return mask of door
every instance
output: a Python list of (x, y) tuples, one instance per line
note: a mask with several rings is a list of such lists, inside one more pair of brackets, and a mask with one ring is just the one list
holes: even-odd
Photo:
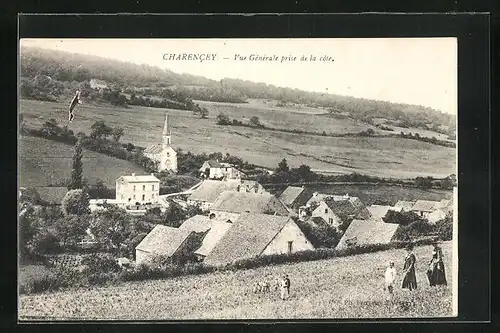
[(288, 253), (292, 253), (293, 247), (293, 241), (288, 241)]

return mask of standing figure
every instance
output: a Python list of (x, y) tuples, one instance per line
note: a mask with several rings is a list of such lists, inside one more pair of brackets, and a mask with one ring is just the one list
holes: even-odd
[(427, 271), (427, 274), (430, 286), (443, 285), (447, 285), (447, 284), (443, 259), (442, 250), (436, 242), (432, 245), (434, 246), (431, 259), (429, 263), (429, 267)]
[(407, 254), (405, 258), (403, 270), (403, 274), (402, 289), (408, 289), (411, 291), (417, 288), (417, 284), (415, 270), (416, 257), (413, 253), (413, 246), (410, 244), (407, 248)]
[(77, 104), (81, 104), (80, 94), (80, 90), (77, 90), (74, 97), (73, 98), (70, 103), (69, 108), (69, 121), (72, 122), (74, 115), (73, 111)]
[(394, 284), (396, 277), (396, 270), (394, 266), (394, 262), (392, 261), (391, 261), (385, 272), (385, 284), (386, 288), (385, 288), (388, 293), (387, 300), (391, 299), (393, 295)]
[(287, 280), (287, 276), (284, 275), (281, 281), (281, 299), (284, 300), (288, 298), (289, 288), (289, 280)]

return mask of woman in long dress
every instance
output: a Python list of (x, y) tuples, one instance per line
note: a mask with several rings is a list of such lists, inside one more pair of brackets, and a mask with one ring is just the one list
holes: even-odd
[(407, 247), (407, 254), (405, 258), (403, 270), (403, 275), (402, 288), (405, 289), (413, 290), (417, 288), (417, 284), (415, 270), (416, 257), (413, 253), (413, 248), (411, 245)]
[(429, 267), (427, 273), (428, 278), (430, 286), (443, 285), (448, 285), (446, 280), (444, 264), (443, 259), (442, 250), (435, 242), (432, 254), (432, 258), (429, 263)]

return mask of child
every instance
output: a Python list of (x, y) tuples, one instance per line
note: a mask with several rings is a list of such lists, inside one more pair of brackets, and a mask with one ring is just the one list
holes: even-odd
[(388, 292), (387, 300), (389, 300), (393, 297), (394, 284), (396, 277), (396, 270), (394, 266), (394, 262), (391, 261), (385, 272), (385, 284), (386, 288), (385, 288)]
[(287, 276), (285, 275), (284, 275), (282, 280), (281, 281), (281, 295), (280, 295), (282, 300), (284, 300), (288, 298), (289, 292), (289, 285), (287, 280)]

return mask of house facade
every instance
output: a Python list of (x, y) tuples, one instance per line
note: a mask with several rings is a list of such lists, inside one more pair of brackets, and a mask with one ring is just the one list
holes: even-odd
[(334, 227), (339, 227), (342, 222), (341, 218), (333, 211), (325, 201), (320, 201), (318, 206), (312, 211), (311, 216), (313, 218), (321, 218), (331, 226)]
[(431, 214), (432, 213), (440, 208), (440, 202), (436, 201), (421, 200), (417, 200), (415, 204), (413, 206), (411, 210), (420, 216), (424, 218), (428, 219)]
[(213, 179), (240, 179), (246, 175), (243, 172), (239, 170), (232, 165), (228, 163), (219, 162), (214, 160), (208, 160), (210, 161), (205, 161), (201, 168), (199, 169), (200, 173), (204, 178)]
[(168, 171), (176, 173), (177, 171), (177, 153), (171, 146), (171, 134), (169, 125), (168, 120), (168, 115), (165, 115), (165, 121), (162, 136), (162, 142), (153, 145), (144, 150), (144, 155), (157, 163), (157, 171)]
[(152, 203), (156, 202), (159, 198), (160, 180), (153, 175), (138, 175), (133, 174), (130, 176), (122, 176), (116, 180), (116, 200), (129, 205)]
[(306, 237), (301, 230), (293, 220), (290, 218), (281, 231), (277, 233), (275, 237), (266, 247), (261, 254), (264, 255), (279, 254), (294, 253), (300, 251), (309, 250), (313, 250), (314, 248), (310, 242)]

